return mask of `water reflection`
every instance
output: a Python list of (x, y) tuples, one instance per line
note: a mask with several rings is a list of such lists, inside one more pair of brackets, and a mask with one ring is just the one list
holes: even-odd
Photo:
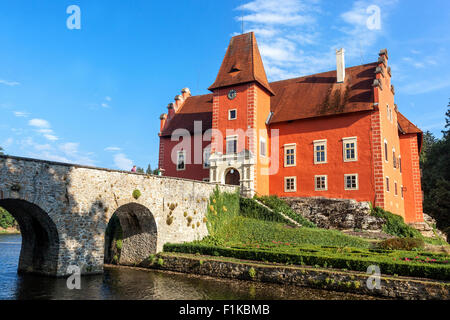
[(0, 299), (66, 299), (113, 300), (117, 299), (124, 300), (132, 299), (137, 300), (172, 300), (185, 299), (192, 300), (213, 299), (217, 300), (256, 299), (270, 300), (275, 299), (314, 300), (325, 299), (329, 300), (336, 299), (373, 299), (366, 296), (341, 293), (272, 284), (266, 284), (243, 281), (208, 278), (148, 270), (140, 270), (128, 268), (106, 268), (104, 275), (82, 277), (81, 284), (81, 290), (68, 290), (66, 284), (66, 279), (62, 278), (58, 279), (33, 275), (17, 275), (17, 265), (20, 252), (20, 235), (0, 235)]

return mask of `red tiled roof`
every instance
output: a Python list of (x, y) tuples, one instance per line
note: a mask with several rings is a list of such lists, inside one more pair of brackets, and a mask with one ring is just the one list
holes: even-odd
[(345, 113), (369, 110), (373, 110), (374, 98), (374, 91), (372, 85), (375, 78), (375, 71), (377, 63), (369, 64), (346, 68), (346, 75), (344, 83), (337, 83), (336, 74), (336, 70), (332, 71), (303, 77), (269, 83), (276, 94), (271, 99), (271, 109), (274, 113), (271, 122), (272, 123)]
[[(374, 100), (374, 93), (372, 85), (375, 78), (375, 69), (378, 63), (374, 63), (352, 67), (346, 69), (346, 77), (344, 83), (336, 83), (336, 71), (332, 71), (303, 77), (269, 83), (275, 94), (271, 98), (271, 109), (274, 113), (271, 123), (273, 123), (354, 112), (373, 110)], [(169, 122), (162, 134), (163, 136), (170, 135), (176, 128), (183, 128), (193, 132), (193, 120), (203, 120), (203, 130), (211, 128), (212, 118), (212, 94), (199, 96), (192, 96), (187, 99), (178, 113)]]
[(407, 119), (404, 115), (399, 112), (398, 113), (398, 123), (402, 131), (407, 134), (414, 133), (418, 133), (422, 134), (423, 133), (420, 129)]
[(272, 94), (274, 94), (268, 82), (254, 33), (248, 33), (236, 36), (231, 39), (226, 53), (215, 81), (208, 89), (212, 91), (214, 89), (245, 83), (256, 81), (258, 83)]
[(206, 95), (192, 96), (187, 98), (179, 110), (172, 119), (168, 120), (166, 128), (162, 131), (161, 136), (170, 136), (174, 130), (179, 129), (187, 129), (190, 133), (194, 133), (194, 121), (202, 121), (202, 127), (203, 131), (212, 128), (212, 108), (213, 94), (208, 94)]

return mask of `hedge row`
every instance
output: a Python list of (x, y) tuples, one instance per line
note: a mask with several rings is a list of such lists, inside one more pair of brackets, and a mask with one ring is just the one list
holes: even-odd
[(327, 252), (310, 252), (288, 253), (272, 251), (267, 251), (254, 249), (229, 248), (214, 246), (209, 246), (192, 243), (185, 243), (183, 244), (164, 244), (164, 251), (194, 254), (198, 253), (203, 255), (220, 256), (259, 261), (265, 261), (277, 263), (316, 266), (344, 269), (365, 272), (370, 265), (375, 265), (379, 266), (382, 274), (427, 278), (441, 280), (450, 280), (450, 265), (443, 265), (418, 263), (413, 261), (395, 261), (390, 257), (383, 256), (381, 257), (354, 257), (344, 254), (335, 254)]
[(286, 202), (274, 195), (269, 196), (265, 196), (257, 197), (257, 199), (273, 210), (277, 212), (281, 212), (302, 225), (302, 226), (312, 228), (318, 227), (312, 222), (305, 218), (300, 214), (296, 213)]
[(285, 223), (293, 225), (290, 221), (283, 217), (282, 215), (275, 211), (271, 211), (265, 207), (261, 205), (253, 199), (243, 198), (242, 197), (239, 199), (240, 205), (240, 215), (245, 217), (252, 218), (260, 220), (276, 222)]

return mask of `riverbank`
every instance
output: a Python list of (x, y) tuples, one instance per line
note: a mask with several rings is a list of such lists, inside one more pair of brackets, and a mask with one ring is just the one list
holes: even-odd
[(139, 265), (138, 267), (221, 278), (291, 285), (308, 288), (323, 289), (338, 292), (344, 292), (377, 297), (407, 300), (450, 300), (450, 282), (425, 279), (393, 276), (381, 276), (379, 289), (369, 289), (367, 285), (368, 275), (361, 272), (303, 266), (285, 265), (273, 263), (268, 263), (230, 258), (178, 253), (161, 253), (148, 259)]
[(5, 228), (7, 229), (0, 228), (0, 234), (20, 234), (20, 230), (19, 230), (15, 228)]

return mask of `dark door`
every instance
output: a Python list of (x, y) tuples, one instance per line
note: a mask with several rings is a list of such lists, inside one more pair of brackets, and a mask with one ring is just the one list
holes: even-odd
[(240, 185), (240, 175), (237, 169), (230, 169), (227, 173), (225, 177), (225, 184), (232, 185)]

